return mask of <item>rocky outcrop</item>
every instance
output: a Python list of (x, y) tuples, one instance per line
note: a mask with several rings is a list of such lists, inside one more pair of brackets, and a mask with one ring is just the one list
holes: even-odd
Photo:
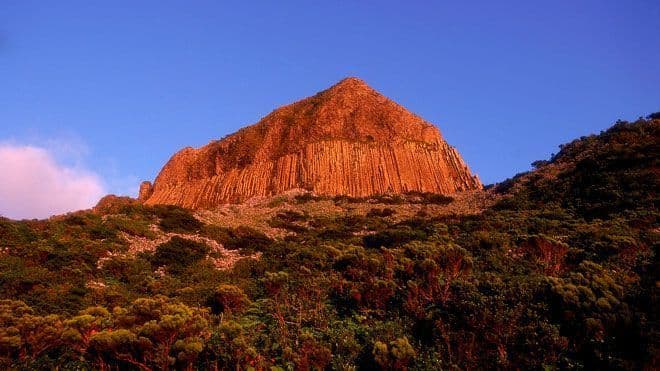
[(143, 181), (140, 185), (138, 197), (138, 200), (143, 202), (149, 199), (153, 193), (153, 186), (151, 182), (149, 181)]
[(271, 196), (291, 189), (302, 188), (324, 195), (368, 196), (375, 194), (415, 191), (441, 193), (445, 194), (481, 188), (481, 184), (476, 176), (472, 175), (456, 150), (445, 142), (437, 128), (383, 96), (357, 78), (349, 78), (314, 96), (275, 110), (256, 124), (240, 130), (236, 133), (198, 149), (186, 148), (174, 155), (164, 167), (152, 186), (147, 181), (140, 187), (140, 199), (149, 204), (172, 204), (192, 208), (209, 208), (226, 203), (239, 203), (256, 196)]

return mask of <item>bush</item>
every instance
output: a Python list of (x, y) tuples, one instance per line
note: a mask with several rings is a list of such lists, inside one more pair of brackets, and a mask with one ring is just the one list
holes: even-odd
[(231, 239), (234, 234), (231, 228), (215, 225), (204, 225), (200, 231), (201, 235), (216, 241), (221, 244), (226, 245), (229, 240)]
[(390, 342), (389, 346), (384, 343), (379, 341), (375, 342), (372, 355), (377, 364), (384, 369), (388, 369), (397, 370), (406, 369), (408, 364), (416, 355), (414, 348), (409, 343), (407, 338), (403, 337)]
[(660, 112), (655, 112), (648, 115), (647, 114), (647, 119), (650, 120), (660, 120)]
[(263, 233), (253, 228), (246, 226), (240, 226), (236, 228), (230, 228), (218, 226), (208, 225), (202, 228), (201, 234), (207, 237), (215, 240), (226, 248), (231, 250), (242, 249), (247, 252), (254, 251), (264, 251), (274, 241)]
[(405, 195), (406, 199), (412, 203), (430, 204), (434, 204), (443, 205), (451, 203), (454, 199), (452, 197), (436, 193), (428, 192), (408, 191)]
[(121, 231), (130, 235), (149, 238), (154, 238), (155, 236), (154, 232), (150, 228), (150, 223), (144, 220), (135, 220), (125, 216), (112, 216), (107, 218), (106, 222), (107, 228), (114, 229)]
[(387, 217), (391, 216), (395, 214), (395, 210), (394, 210), (390, 208), (373, 208), (367, 213), (366, 217)]
[(307, 228), (302, 224), (307, 220), (307, 216), (301, 213), (291, 210), (287, 210), (279, 213), (269, 221), (270, 227), (286, 229), (293, 232), (299, 233), (303, 233), (307, 231)]
[(187, 210), (179, 207), (168, 205), (159, 205), (154, 207), (154, 211), (156, 215), (160, 220), (159, 225), (163, 231), (167, 232), (186, 233), (196, 233), (204, 224), (198, 220)]
[(301, 194), (295, 196), (294, 199), (297, 205), (298, 204), (302, 204), (313, 201), (318, 201), (327, 200), (328, 198), (329, 197), (319, 196), (315, 195), (309, 192)]
[(392, 229), (388, 229), (371, 235), (363, 236), (363, 245), (368, 248), (374, 248), (385, 247), (387, 248), (395, 246), (399, 246), (414, 240), (421, 240), (427, 238), (427, 235), (423, 231), (410, 228), (410, 227), (405, 226)]
[(209, 251), (209, 248), (206, 244), (175, 236), (169, 241), (158, 246), (152, 258), (152, 263), (155, 267), (166, 266), (168, 271), (175, 273), (181, 273), (185, 268), (198, 261), (204, 258)]
[(299, 212), (292, 210), (286, 210), (282, 212), (281, 212), (276, 215), (276, 219), (277, 218), (285, 222), (297, 222), (304, 221), (308, 218), (305, 215)]
[(238, 287), (233, 285), (223, 284), (216, 289), (211, 301), (212, 307), (214, 313), (231, 312), (239, 312), (245, 308), (250, 302), (246, 294)]

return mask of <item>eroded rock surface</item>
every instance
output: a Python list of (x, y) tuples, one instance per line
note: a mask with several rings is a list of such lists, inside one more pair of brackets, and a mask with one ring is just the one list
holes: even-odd
[(164, 167), (151, 187), (143, 183), (139, 198), (148, 204), (172, 204), (190, 208), (209, 208), (228, 203), (239, 203), (256, 196), (272, 196), (297, 188), (306, 189), (320, 195), (345, 195), (361, 197), (377, 194), (416, 191), (447, 194), (482, 188), (479, 179), (472, 174), (456, 150), (445, 142), (437, 128), (374, 90), (358, 78), (347, 78), (330, 88), (313, 96), (275, 110), (258, 122), (222, 139), (197, 149), (188, 147), (175, 154)]

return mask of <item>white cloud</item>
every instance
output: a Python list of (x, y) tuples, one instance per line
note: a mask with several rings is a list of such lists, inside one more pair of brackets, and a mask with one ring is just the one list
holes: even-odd
[(92, 207), (105, 193), (103, 182), (97, 174), (83, 168), (79, 165), (73, 166), (68, 166), (58, 162), (57, 157), (53, 151), (37, 146), (0, 143), (0, 215), (14, 219), (31, 218), (44, 218), (49, 216)]

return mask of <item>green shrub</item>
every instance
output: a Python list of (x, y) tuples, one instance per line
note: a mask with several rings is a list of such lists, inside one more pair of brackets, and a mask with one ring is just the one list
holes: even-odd
[(209, 248), (206, 244), (175, 236), (169, 241), (158, 246), (152, 258), (152, 263), (155, 267), (166, 266), (167, 270), (176, 274), (180, 273), (186, 268), (192, 264), (204, 258), (209, 251)]
[(307, 227), (301, 224), (308, 219), (306, 215), (292, 210), (287, 210), (279, 213), (269, 221), (270, 227), (286, 229), (293, 232), (299, 233), (303, 233), (307, 231)]
[(196, 233), (203, 225), (203, 223), (196, 219), (190, 212), (190, 211), (179, 207), (168, 205), (158, 205), (154, 207), (154, 212), (159, 219), (159, 225), (162, 230), (166, 232), (187, 233)]
[(370, 248), (388, 247), (399, 246), (411, 241), (424, 239), (428, 236), (423, 231), (417, 230), (407, 227), (399, 227), (401, 228), (389, 229), (369, 235), (363, 236), (363, 243), (365, 247)]
[(297, 204), (302, 204), (314, 201), (321, 201), (329, 199), (329, 197), (315, 195), (309, 192), (301, 194), (295, 196), (294, 199)]
[(240, 226), (236, 228), (229, 228), (220, 226), (209, 225), (202, 227), (201, 234), (207, 237), (215, 240), (226, 248), (231, 250), (240, 249), (245, 250), (245, 252), (258, 251), (263, 251), (272, 244), (273, 240), (261, 232), (253, 228), (246, 226)]
[(393, 209), (389, 208), (373, 208), (365, 215), (368, 217), (388, 217), (393, 215), (397, 212)]
[(109, 216), (104, 223), (107, 227), (107, 228), (114, 229), (121, 231), (130, 235), (142, 237), (151, 238), (151, 239), (155, 237), (155, 233), (151, 230), (149, 221), (143, 220), (138, 220), (130, 218), (126, 216)]
[(239, 312), (245, 308), (250, 302), (247, 296), (239, 287), (233, 285), (223, 284), (217, 287), (211, 300), (212, 308), (214, 313), (231, 312)]
[(410, 191), (404, 194), (405, 199), (412, 203), (430, 204), (434, 204), (443, 205), (451, 203), (454, 199), (452, 197), (436, 193), (428, 192)]

